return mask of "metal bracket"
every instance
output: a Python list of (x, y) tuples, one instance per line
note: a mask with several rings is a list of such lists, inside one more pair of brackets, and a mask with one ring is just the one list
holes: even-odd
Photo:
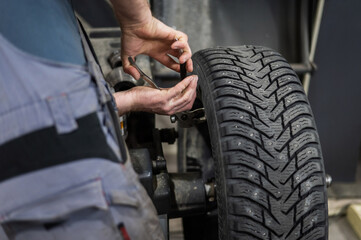
[(195, 125), (206, 121), (206, 117), (204, 108), (199, 108), (191, 111), (187, 111), (181, 112), (171, 116), (170, 117), (171, 122), (174, 123), (177, 121), (178, 121), (179, 125), (179, 127), (186, 128), (187, 128), (191, 127)]
[(329, 188), (332, 184), (332, 179), (331, 175), (327, 174), (325, 176), (325, 180), (327, 188)]

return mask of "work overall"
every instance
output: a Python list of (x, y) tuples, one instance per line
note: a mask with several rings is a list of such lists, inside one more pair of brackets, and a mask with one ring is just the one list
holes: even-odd
[[(117, 129), (113, 121), (110, 101), (112, 97), (107, 88), (99, 68), (83, 35), (82, 38), (83, 46), (89, 66), (75, 65), (48, 60), (24, 52), (10, 43), (0, 33), (0, 222), (10, 239), (22, 240), (73, 239), (101, 240), (120, 239), (163, 239), (155, 209), (133, 170), (122, 141), (116, 133)], [(123, 146), (123, 150), (119, 150), (119, 145)]]

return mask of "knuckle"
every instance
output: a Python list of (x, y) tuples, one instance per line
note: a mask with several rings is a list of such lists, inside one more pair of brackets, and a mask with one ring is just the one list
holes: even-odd
[(175, 114), (175, 112), (174, 108), (170, 108), (167, 112), (168, 116), (169, 115)]
[(184, 105), (188, 103), (189, 101), (189, 99), (185, 97), (185, 98), (182, 99), (182, 105)]
[(163, 111), (167, 112), (167, 113), (171, 111), (172, 109), (169, 105), (165, 105), (167, 106), (164, 106)]
[(161, 101), (159, 102), (161, 106), (166, 107), (169, 105), (167, 100), (165, 99), (161, 99)]

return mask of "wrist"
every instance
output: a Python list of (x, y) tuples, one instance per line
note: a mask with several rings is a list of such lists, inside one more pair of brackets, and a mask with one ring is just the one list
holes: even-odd
[(127, 29), (131, 29), (138, 28), (145, 25), (151, 21), (153, 17), (147, 0), (130, 0), (126, 1), (112, 0), (114, 7), (114, 12), (122, 30)]
[(133, 88), (126, 91), (117, 92), (113, 95), (115, 99), (116, 105), (118, 110), (118, 114), (121, 115), (128, 113), (128, 112), (137, 111), (139, 107), (138, 99), (136, 95), (136, 89)]
[(123, 32), (125, 31), (138, 29), (143, 27), (149, 24), (153, 21), (153, 17), (150, 12), (150, 14), (148, 16), (144, 16), (137, 18), (131, 19), (127, 18), (127, 19), (123, 21), (119, 21), (120, 27)]
[(122, 37), (126, 35), (129, 36), (138, 37), (136, 38), (143, 37), (144, 34), (150, 31), (153, 31), (156, 25), (156, 20), (152, 15), (150, 18), (145, 20), (141, 22), (140, 21), (136, 23), (123, 25), (121, 26), (122, 36)]

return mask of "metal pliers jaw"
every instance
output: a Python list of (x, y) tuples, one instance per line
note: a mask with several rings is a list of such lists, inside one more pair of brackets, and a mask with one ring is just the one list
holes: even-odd
[(148, 83), (150, 87), (160, 90), (160, 89), (152, 79), (143, 72), (135, 62), (132, 57), (129, 56), (128, 58), (128, 62), (129, 61), (131, 66), (135, 67), (140, 74), (140, 78), (141, 78), (146, 82)]

